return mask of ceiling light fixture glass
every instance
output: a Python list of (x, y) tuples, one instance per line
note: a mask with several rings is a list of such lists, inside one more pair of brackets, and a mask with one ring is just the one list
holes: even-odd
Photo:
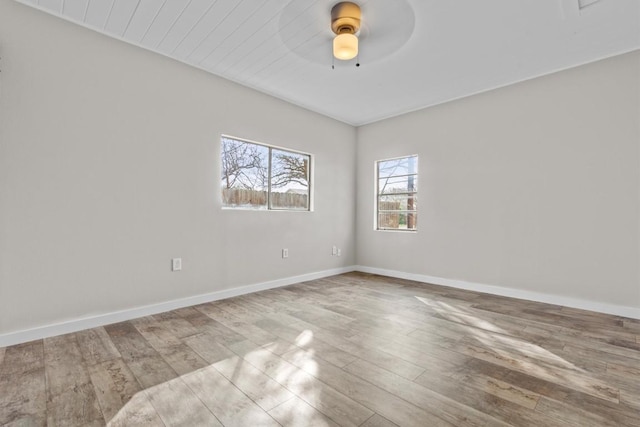
[(361, 12), (360, 8), (357, 4), (350, 2), (340, 2), (333, 7), (331, 11), (331, 27), (336, 36), (333, 41), (333, 54), (336, 59), (343, 60), (349, 60), (355, 58), (358, 54), (358, 39), (356, 34), (360, 28)]

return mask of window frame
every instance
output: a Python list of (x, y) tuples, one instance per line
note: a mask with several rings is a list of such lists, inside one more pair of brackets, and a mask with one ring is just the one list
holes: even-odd
[[(417, 185), (419, 174), (419, 154), (406, 155), (376, 160), (374, 163), (374, 168), (375, 186), (374, 184), (375, 198), (374, 227), (374, 231), (393, 232), (403, 232), (416, 233), (418, 230), (417, 222), (418, 212), (417, 206), (412, 210), (380, 210), (380, 200), (382, 196), (399, 195), (413, 196), (417, 202), (418, 196), (418, 187), (413, 191), (390, 193), (380, 193), (380, 163), (396, 160), (415, 158), (415, 165), (416, 163), (415, 173), (407, 173), (395, 175), (390, 175), (384, 178), (400, 178), (414, 176)], [(408, 219), (408, 214), (413, 214), (415, 219), (415, 228), (384, 228), (380, 227), (380, 213), (391, 213), (406, 214)]]
[[(226, 134), (220, 134), (220, 144), (218, 152), (220, 153), (219, 165), (222, 173), (222, 148), (224, 139), (229, 139), (234, 141), (256, 145), (267, 149), (267, 167), (266, 208), (257, 208), (234, 206), (225, 205), (222, 196), (222, 191), (218, 192), (223, 210), (259, 211), (264, 212), (313, 212), (314, 201), (313, 192), (314, 155), (303, 151), (288, 148), (238, 137)], [(307, 180), (308, 184), (307, 199), (307, 207), (303, 209), (272, 207), (272, 199), (271, 195), (272, 183), (272, 153), (274, 149), (280, 151), (308, 157), (308, 163)]]

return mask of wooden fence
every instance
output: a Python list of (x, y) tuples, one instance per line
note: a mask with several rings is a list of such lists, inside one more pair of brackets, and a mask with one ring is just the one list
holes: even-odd
[[(378, 214), (378, 227), (384, 229), (390, 228), (391, 229), (395, 229), (399, 228), (400, 217), (400, 213), (390, 213), (387, 212)], [(396, 210), (400, 209), (400, 201), (384, 202), (380, 201), (378, 208), (380, 210)]]
[[(263, 191), (240, 188), (230, 188), (232, 189), (222, 188), (223, 205), (228, 206), (266, 209), (267, 203), (267, 191)], [(308, 195), (291, 192), (271, 192), (271, 208), (308, 209)]]
[[(415, 215), (410, 213), (383, 212), (378, 214), (378, 228), (385, 229), (414, 229), (416, 225)], [(401, 209), (401, 201), (388, 201), (384, 202), (380, 201), (378, 206), (379, 210), (386, 211), (393, 211)]]

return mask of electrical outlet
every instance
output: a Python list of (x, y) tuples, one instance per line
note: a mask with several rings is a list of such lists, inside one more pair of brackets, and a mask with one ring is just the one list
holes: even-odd
[(181, 271), (182, 269), (182, 262), (181, 258), (173, 258), (171, 261), (171, 267), (172, 271)]
[(337, 255), (337, 247), (334, 245), (332, 248), (332, 255), (335, 256)]
[(287, 248), (283, 248), (282, 251), (282, 256), (283, 260), (284, 258), (288, 258), (289, 254), (288, 250)]
[(339, 257), (341, 256), (341, 249), (339, 248), (338, 247), (336, 255)]

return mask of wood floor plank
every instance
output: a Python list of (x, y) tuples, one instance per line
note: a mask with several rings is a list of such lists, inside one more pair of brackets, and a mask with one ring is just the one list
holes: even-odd
[(361, 427), (398, 427), (397, 424), (391, 422), (378, 414), (375, 414), (370, 418), (364, 423), (363, 423)]
[(200, 312), (194, 307), (196, 306), (192, 306), (188, 307), (185, 307), (177, 309), (172, 311), (172, 313), (174, 313), (177, 318), (181, 318), (187, 320), (191, 317), (200, 315)]
[(18, 375), (34, 370), (44, 368), (44, 348), (42, 340), (38, 340), (16, 345), (6, 348), (4, 362), (0, 367), (0, 375), (5, 376)]
[(541, 396), (536, 393), (503, 381), (484, 375), (470, 375), (460, 378), (460, 380), (475, 388), (530, 409), (535, 409)]
[(238, 356), (234, 356), (223, 360), (212, 365), (233, 384), (249, 397), (265, 411), (269, 411), (279, 405), (292, 398), (293, 394), (286, 389), (280, 384)]
[(145, 338), (145, 339), (154, 349), (158, 350), (158, 348), (164, 349), (181, 345), (182, 341), (173, 333), (168, 330), (164, 321), (156, 321), (150, 318), (145, 318), (141, 319), (135, 319), (128, 322)]
[(230, 313), (241, 318), (245, 321), (250, 322), (261, 319), (263, 316), (258, 311), (252, 310), (246, 305), (241, 303), (237, 297), (232, 299), (222, 300), (196, 306), (193, 307), (202, 313), (204, 313), (219, 309)]
[(142, 387), (147, 388), (175, 378), (177, 374), (164, 360), (157, 351), (153, 348), (130, 322), (124, 322), (116, 324), (108, 325), (105, 329), (116, 347)]
[(623, 328), (613, 327), (606, 329), (599, 327), (590, 327), (586, 324), (576, 321), (572, 324), (557, 324), (550, 321), (544, 316), (536, 316), (529, 313), (524, 317), (520, 316), (520, 312), (514, 311), (510, 316), (529, 321), (537, 328), (546, 330), (567, 339), (573, 338), (578, 343), (584, 340), (584, 344), (591, 344), (598, 345), (601, 343), (606, 343), (612, 338), (621, 340), (632, 341), (634, 336), (632, 332)]
[(594, 425), (629, 427), (640, 426), (640, 320), (369, 274), (354, 272), (180, 309), (124, 322), (0, 349), (0, 425), (158, 425), (278, 425), (382, 427), (412, 425), (589, 427)]
[[(375, 333), (380, 330), (384, 329), (388, 334), (397, 335), (407, 335), (416, 329), (419, 325), (419, 323), (414, 321), (391, 321), (389, 314), (385, 312), (383, 315), (354, 315), (355, 320), (346, 325), (349, 328), (356, 329), (356, 328), (362, 332)], [(335, 311), (348, 313), (348, 308), (332, 305)]]
[(421, 347), (413, 341), (408, 339), (402, 339), (396, 336), (385, 336), (381, 337), (370, 332), (368, 333), (355, 335), (349, 338), (349, 340), (367, 348), (373, 348), (380, 349), (398, 358), (418, 366), (426, 370), (434, 366), (438, 366), (441, 371), (448, 371), (454, 369), (459, 365), (465, 363), (469, 359), (460, 353), (452, 352), (448, 352), (441, 354), (434, 355), (429, 353), (436, 351), (433, 347)]
[(340, 427), (339, 425), (296, 396), (293, 397), (274, 408), (269, 411), (269, 414), (280, 424), (285, 427)]
[(373, 415), (373, 411), (360, 404), (326, 384), (320, 381), (310, 374), (300, 369), (268, 350), (247, 341), (234, 344), (231, 349), (249, 363), (282, 385), (291, 392), (335, 422), (342, 426), (358, 426)]
[[(229, 328), (223, 324), (202, 313), (199, 312), (199, 315), (194, 315), (188, 318), (191, 324), (199, 329), (199, 333), (206, 332), (210, 335), (216, 338), (216, 340), (224, 344), (231, 344), (246, 339), (245, 337)], [(190, 336), (196, 335), (195, 333)]]
[(7, 375), (0, 375), (0, 425), (27, 425), (42, 426), (46, 425), (46, 409), (47, 403), (44, 367), (41, 367), (20, 373), (18, 382), (15, 378), (19, 374)]
[(46, 425), (46, 389), (44, 359), (44, 348), (42, 340), (38, 340), (5, 348), (4, 355), (4, 362), (0, 366), (0, 425), (10, 424), (21, 425)]
[(497, 335), (517, 338), (536, 344), (543, 340), (548, 340), (553, 336), (550, 332), (546, 331), (541, 335), (530, 332), (526, 330), (527, 326), (525, 322), (520, 323), (517, 318), (510, 316), (502, 316), (498, 319), (495, 315), (480, 317), (471, 311), (460, 312), (455, 308), (446, 311), (442, 310), (437, 314), (426, 319), (416, 328), (419, 332), (431, 334), (441, 335), (445, 338), (458, 337), (464, 336), (469, 337), (481, 336), (486, 333), (496, 336)]
[(279, 337), (269, 343), (261, 346), (272, 353), (277, 355), (281, 355), (295, 348), (299, 348), (296, 345), (285, 339)]
[(286, 320), (278, 321), (282, 318), (278, 315), (273, 315), (268, 318), (257, 322), (256, 321), (255, 325), (272, 332), (292, 346), (313, 350), (325, 360), (337, 366), (341, 367), (346, 365), (356, 359), (356, 356), (331, 345), (314, 336), (313, 332), (305, 328), (297, 328), (292, 325), (285, 325)]
[[(563, 386), (559, 384), (540, 379), (533, 376), (503, 368), (498, 369), (499, 374), (495, 375), (496, 372), (487, 371), (485, 367), (487, 363), (477, 360), (477, 364), (485, 364), (483, 367), (475, 370), (475, 372), (484, 372), (492, 377), (501, 379), (512, 384), (518, 384), (520, 387), (540, 395), (566, 404), (574, 408), (576, 412), (578, 409), (599, 414), (604, 414), (619, 425), (633, 427), (640, 425), (640, 412), (629, 407), (622, 402), (623, 389), (621, 392), (621, 403), (616, 403), (601, 399)], [(474, 372), (473, 366), (469, 366), (469, 372)]]
[(521, 372), (530, 374), (546, 380), (559, 383), (567, 387), (613, 402), (619, 402), (619, 388), (615, 388), (604, 382), (598, 379), (582, 374), (549, 366), (543, 366), (535, 364), (525, 358), (519, 357), (512, 354), (498, 352), (472, 345), (464, 345), (460, 350), (464, 354)]
[(168, 347), (161, 350), (159, 352), (161, 356), (170, 367), (179, 375), (183, 375), (207, 366), (208, 364), (204, 359), (186, 344), (180, 344), (182, 345)]
[(223, 425), (184, 382), (181, 378), (176, 378), (148, 389), (144, 391), (152, 405), (166, 426), (201, 426), (222, 427)]
[(243, 305), (248, 309), (254, 311), (261, 316), (273, 314), (279, 311), (276, 307), (269, 299), (266, 293), (257, 298), (251, 294), (247, 294), (236, 298), (237, 302)]
[(591, 340), (585, 340), (575, 335), (571, 335), (564, 340), (568, 343), (574, 345), (602, 351), (619, 356), (640, 360), (640, 346), (638, 346), (632, 338), (620, 339), (616, 339), (609, 337), (606, 338), (598, 337)]
[(175, 332), (171, 331), (166, 328), (166, 324), (156, 325), (152, 325), (138, 324), (134, 321), (131, 322), (148, 342), (177, 374), (182, 375), (207, 366), (209, 364), (184, 342), (174, 335)]
[(610, 363), (616, 363), (633, 366), (640, 365), (640, 360), (630, 357), (627, 355), (623, 355), (610, 352), (610, 347), (603, 346), (598, 348), (590, 348), (589, 345), (581, 345), (571, 342), (567, 342), (563, 348), (562, 352), (569, 354), (577, 354), (587, 358), (593, 358), (599, 361)]
[(415, 382), (423, 386), (446, 396), (474, 409), (508, 424), (516, 426), (535, 426), (555, 427), (566, 426), (566, 423), (509, 401), (497, 396), (472, 387), (462, 382), (457, 382), (449, 376), (440, 374), (434, 370), (418, 377)]
[(561, 402), (542, 397), (538, 403), (536, 410), (537, 411), (551, 417), (568, 423), (577, 427), (619, 427), (620, 424), (608, 418), (580, 409), (567, 410), (567, 405)]
[(103, 327), (99, 327), (78, 332), (76, 335), (77, 341), (83, 357), (87, 365), (91, 365), (114, 359), (120, 358), (121, 356), (111, 339)]
[(412, 380), (416, 378), (424, 372), (424, 368), (411, 363), (374, 348), (368, 348), (348, 340), (339, 335), (317, 326), (291, 317), (291, 326), (302, 328), (313, 332), (315, 336), (331, 345), (355, 356), (403, 377)]
[(204, 333), (196, 335), (184, 339), (184, 342), (200, 356), (204, 360), (209, 364), (212, 364), (231, 357), (235, 356), (235, 354), (216, 340), (216, 338), (208, 333)]
[(547, 366), (551, 369), (567, 370), (578, 373), (584, 373), (584, 366), (595, 372), (604, 372), (606, 365), (600, 362), (596, 363), (582, 359), (577, 358), (572, 360), (579, 360), (583, 363), (581, 367), (570, 361), (565, 357), (559, 356), (557, 351), (553, 353), (540, 345), (529, 342), (525, 340), (491, 333), (483, 333), (482, 335), (471, 338), (464, 337), (448, 347), (453, 350), (466, 346), (474, 346), (489, 350), (494, 350), (507, 356), (513, 356), (532, 363)]
[(616, 375), (622, 376), (624, 377), (629, 376), (636, 379), (640, 384), (640, 362), (636, 367), (632, 366), (613, 363), (606, 363), (606, 369), (607, 373), (610, 373)]
[(282, 356), (286, 360), (347, 396), (353, 400), (371, 409), (397, 424), (404, 426), (451, 426), (456, 425), (446, 421), (435, 414), (425, 411), (401, 398), (332, 365), (318, 358), (314, 358), (314, 353), (300, 349), (292, 351)]
[(225, 427), (263, 426), (279, 426), (276, 421), (213, 367), (207, 367), (189, 374), (182, 377), (184, 381), (189, 387), (209, 409)]
[(44, 342), (45, 373), (47, 388), (47, 425), (72, 425), (95, 426), (103, 425), (104, 421), (103, 415), (92, 383), (75, 335), (63, 335), (58, 337), (46, 338)]
[(89, 365), (89, 373), (105, 422), (108, 423), (127, 405), (136, 394), (142, 390), (135, 377), (125, 362), (121, 359), (114, 359), (95, 364)]
[(345, 371), (357, 376), (427, 411), (438, 414), (442, 418), (456, 426), (478, 426), (482, 425), (507, 426), (507, 424), (472, 408), (461, 404), (450, 398), (439, 394), (429, 389), (362, 360), (357, 360), (345, 367)]
[(175, 336), (181, 338), (187, 337), (202, 332), (188, 320), (186, 319), (172, 311), (172, 312), (163, 313), (151, 316), (152, 319)]
[[(579, 372), (593, 374), (605, 374), (607, 369), (607, 362), (603, 360), (591, 357), (588, 353), (568, 351), (566, 349), (566, 344), (559, 346), (554, 343), (548, 345), (546, 341), (537, 341), (539, 349), (539, 351), (547, 351), (550, 356), (557, 358), (557, 362), (552, 363), (551, 365), (565, 367), (568, 369)], [(541, 358), (533, 357), (533, 359), (544, 359), (546, 358)]]
[(115, 415), (106, 425), (110, 427), (125, 427), (134, 426), (157, 427), (169, 427), (161, 419), (145, 393), (141, 392), (135, 394)]
[(277, 337), (273, 334), (254, 325), (250, 322), (261, 319), (261, 317), (254, 320), (253, 318), (248, 321), (244, 320), (244, 318), (224, 309), (219, 305), (207, 304), (197, 307), (201, 312), (224, 325), (239, 334), (255, 343), (262, 345), (272, 343)]
[(317, 324), (320, 326), (327, 324), (331, 326), (335, 325), (342, 326), (349, 326), (356, 318), (345, 316), (337, 312), (318, 307), (310, 304), (296, 304), (296, 308), (299, 306), (298, 310), (292, 310), (295, 312), (295, 316), (311, 323)]
[[(638, 411), (640, 411), (640, 394), (624, 390), (622, 390), (620, 398), (621, 402)], [(639, 423), (638, 425), (640, 425), (640, 421)]]

